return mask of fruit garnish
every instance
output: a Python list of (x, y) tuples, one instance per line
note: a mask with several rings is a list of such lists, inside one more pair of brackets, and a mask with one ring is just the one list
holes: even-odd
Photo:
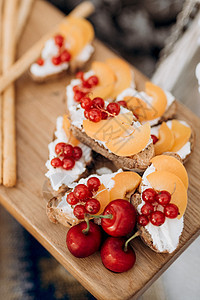
[(157, 194), (157, 193), (154, 189), (150, 188), (146, 189), (142, 194), (142, 197), (143, 201), (153, 203), (151, 202), (155, 202), (155, 198)]
[(60, 47), (62, 47), (64, 42), (64, 37), (62, 35), (58, 34), (54, 37), (55, 43), (56, 45)]
[(157, 144), (155, 143), (159, 140), (158, 139), (155, 135), (151, 135), (152, 141), (153, 139), (153, 144)]
[(73, 169), (73, 168), (75, 164), (75, 160), (73, 158), (69, 157), (68, 158), (64, 158), (62, 162), (63, 162), (62, 168), (66, 170), (70, 170)]
[(86, 201), (85, 206), (85, 208), (88, 213), (93, 214), (97, 214), (99, 212), (100, 208), (100, 204), (98, 200), (94, 198), (90, 198)]
[(160, 205), (164, 206), (168, 204), (169, 204), (169, 203), (171, 200), (171, 195), (168, 191), (164, 191), (164, 190), (162, 191), (157, 193), (156, 198), (155, 196), (156, 203), (157, 201)]
[(66, 201), (69, 202), (67, 203), (71, 205), (75, 205), (80, 201), (75, 197), (73, 192), (70, 192), (67, 196)]
[(41, 58), (39, 58), (36, 62), (39, 66), (43, 66), (44, 64), (44, 60)]
[(77, 161), (82, 157), (82, 150), (79, 146), (75, 146), (74, 148), (73, 146), (73, 151), (72, 155), (76, 162)]
[(154, 211), (154, 207), (151, 203), (147, 202), (142, 206), (141, 211), (142, 215), (147, 216), (148, 216)]
[(149, 221), (148, 217), (143, 215), (139, 215), (137, 219), (137, 223), (142, 226), (144, 226), (148, 225)]
[(116, 102), (117, 103), (113, 102), (111, 104), (110, 102), (107, 106), (107, 110), (110, 114), (114, 115), (114, 116), (119, 114), (120, 112), (120, 105)]
[(55, 65), (60, 65), (61, 64), (61, 60), (60, 56), (56, 56), (52, 57), (52, 63)]
[(162, 226), (160, 225), (164, 224), (165, 220), (165, 214), (163, 212), (159, 211), (154, 211), (156, 212), (152, 212), (150, 215), (150, 222), (155, 226)]
[(80, 201), (86, 201), (90, 196), (90, 192), (87, 186), (83, 184), (79, 184), (74, 188), (74, 192), (73, 192), (75, 197)]
[(62, 167), (63, 163), (59, 158), (53, 158), (51, 161), (51, 165), (55, 168)]
[(97, 191), (99, 188), (101, 184), (100, 180), (98, 180), (100, 179), (96, 177), (92, 177), (88, 179), (87, 184), (88, 187), (90, 191)]
[(171, 219), (177, 218), (179, 213), (179, 211), (178, 207), (174, 204), (170, 203), (171, 204), (166, 205), (164, 209), (164, 212), (165, 216)]
[(74, 208), (73, 212), (74, 216), (78, 219), (82, 219), (80, 220), (84, 219), (84, 217), (87, 212), (85, 206), (81, 204), (77, 204)]
[(93, 108), (88, 111), (88, 116), (89, 120), (96, 123), (97, 122), (101, 121), (101, 111), (99, 109)]

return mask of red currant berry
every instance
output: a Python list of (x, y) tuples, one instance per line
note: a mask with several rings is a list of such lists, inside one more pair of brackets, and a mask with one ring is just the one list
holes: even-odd
[(63, 162), (58, 158), (53, 158), (51, 161), (51, 165), (55, 168), (60, 167), (62, 167)]
[(60, 56), (56, 56), (58, 57), (52, 57), (52, 63), (55, 65), (59, 65), (61, 63), (61, 59)]
[(39, 58), (36, 63), (40, 66), (44, 65), (44, 60), (41, 58)]
[(87, 111), (91, 109), (92, 104), (92, 100), (88, 97), (83, 97), (81, 100), (81, 107), (86, 110), (87, 110)]
[(78, 200), (82, 201), (86, 201), (88, 198), (90, 194), (89, 190), (87, 186), (83, 184), (79, 184), (75, 187), (74, 191), (74, 195)]
[(98, 109), (99, 108), (104, 108), (105, 103), (103, 99), (99, 97), (97, 97), (93, 99), (92, 102), (93, 107)]
[(173, 219), (177, 217), (179, 213), (179, 211), (178, 207), (174, 204), (171, 203), (169, 204), (166, 206), (165, 205), (164, 212), (165, 216), (171, 219)]
[(86, 94), (80, 91), (76, 91), (74, 95), (74, 99), (76, 102), (80, 102), (81, 100), (85, 95)]
[(153, 139), (153, 144), (155, 144), (158, 140), (158, 139), (155, 135), (151, 135), (152, 141)]
[(85, 206), (80, 204), (79, 204), (75, 206), (73, 212), (74, 216), (78, 219), (84, 219), (84, 216), (86, 212)]
[(150, 221), (153, 225), (157, 226), (161, 226), (165, 221), (165, 214), (163, 212), (159, 211), (154, 211), (156, 212), (152, 212), (150, 215)]
[(101, 121), (101, 111), (95, 108), (93, 108), (89, 110), (88, 115), (89, 120), (93, 122), (97, 122)]
[(106, 112), (102, 111), (101, 112), (101, 116), (102, 120), (106, 120), (108, 118), (108, 114)]
[(139, 215), (137, 219), (138, 224), (142, 226), (146, 226), (149, 222), (149, 221), (148, 217), (143, 215)]
[(83, 80), (82, 82), (82, 86), (85, 88), (90, 89), (91, 87), (91, 85), (87, 82), (89, 81)]
[(92, 76), (90, 76), (87, 81), (90, 85), (92, 87), (98, 85), (99, 81), (98, 77), (94, 75)]
[(71, 58), (71, 54), (65, 49), (60, 55), (61, 62), (69, 62)]
[(157, 193), (154, 189), (150, 188), (146, 189), (142, 194), (142, 197), (143, 201), (147, 202), (151, 202), (151, 203), (155, 201), (155, 196), (156, 198)]
[(55, 43), (56, 45), (60, 47), (62, 47), (64, 41), (64, 37), (61, 35), (57, 35), (54, 37)]
[(69, 144), (65, 144), (64, 148), (63, 149), (63, 153), (65, 158), (68, 158), (73, 156), (73, 146)]
[(80, 86), (76, 85), (74, 86), (73, 87), (73, 92), (75, 93), (81, 91), (80, 88)]
[(142, 215), (148, 216), (154, 211), (154, 207), (151, 203), (147, 202), (142, 206), (141, 211)]
[(73, 148), (73, 157), (76, 161), (79, 160), (82, 156), (82, 149), (80, 147), (76, 146)]
[(107, 111), (111, 114), (114, 115), (118, 115), (120, 111), (120, 105), (117, 103), (112, 102), (114, 103), (109, 103), (107, 107)]
[(66, 143), (61, 142), (57, 144), (56, 143), (55, 149), (55, 153), (60, 156), (63, 156), (64, 150), (64, 146), (65, 148)]
[(85, 118), (88, 119), (89, 119), (89, 111), (86, 111), (85, 109), (84, 114)]
[(75, 197), (73, 192), (70, 192), (67, 196), (66, 201), (67, 199), (67, 202), (71, 205), (76, 205), (78, 203), (78, 199)]
[(76, 73), (76, 78), (79, 79), (83, 80), (84, 72), (82, 71), (80, 71)]
[(87, 200), (85, 206), (86, 211), (89, 213), (93, 214), (97, 214), (99, 212), (100, 208), (100, 203), (97, 199), (91, 198)]
[(164, 206), (168, 204), (169, 204), (169, 203), (171, 199), (171, 195), (168, 191), (162, 190), (164, 191), (158, 192), (158, 193), (155, 198), (155, 199), (160, 205)]
[(117, 103), (125, 108), (127, 108), (127, 102), (123, 100), (119, 100), (121, 101), (117, 101)]
[(64, 158), (63, 161), (63, 167), (62, 165), (63, 169), (68, 170), (74, 169), (73, 168), (75, 164), (75, 160), (73, 158), (69, 157), (70, 158)]
[(97, 191), (99, 187), (101, 184), (100, 180), (96, 177), (92, 177), (88, 179), (87, 184), (88, 187), (90, 191)]

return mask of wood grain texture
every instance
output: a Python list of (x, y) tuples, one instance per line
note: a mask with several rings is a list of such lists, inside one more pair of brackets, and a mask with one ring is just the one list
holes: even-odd
[[(18, 182), (15, 188), (8, 189), (0, 186), (0, 202), (52, 255), (98, 299), (113, 300), (136, 298), (141, 295), (188, 246), (200, 233), (200, 208), (199, 204), (200, 192), (200, 170), (199, 166), (200, 148), (200, 120), (188, 109), (179, 103), (177, 117), (191, 121), (197, 133), (196, 140), (196, 146), (193, 155), (186, 165), (189, 174), (190, 184), (188, 194), (189, 199), (185, 217), (185, 226), (178, 249), (172, 254), (156, 254), (141, 242), (139, 238), (135, 240), (134, 244), (137, 260), (134, 268), (126, 273), (120, 274), (114, 274), (104, 268), (102, 264), (98, 253), (84, 259), (77, 259), (70, 254), (65, 246), (66, 230), (62, 225), (51, 224), (46, 217), (45, 209), (46, 201), (42, 198), (48, 194), (48, 190), (44, 175), (46, 171), (44, 164), (48, 156), (48, 150), (47, 145), (52, 138), (57, 116), (62, 115), (65, 110), (64, 101), (65, 85), (71, 80), (70, 76), (44, 84), (37, 84), (31, 81), (27, 73), (17, 83), (17, 142), (18, 164)], [(51, 27), (61, 19), (62, 15), (45, 2), (37, 2), (35, 6), (18, 51), (20, 55)], [(114, 55), (114, 54), (99, 42), (95, 41), (96, 50), (93, 59), (103, 60)], [(144, 86), (145, 77), (135, 69), (136, 83), (140, 89)], [(45, 10), (46, 18), (42, 17)]]

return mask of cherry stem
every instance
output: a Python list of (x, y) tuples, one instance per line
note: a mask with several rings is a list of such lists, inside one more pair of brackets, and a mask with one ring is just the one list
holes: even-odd
[(128, 243), (135, 238), (140, 235), (139, 231), (137, 231), (134, 235), (129, 238), (125, 243), (124, 250), (124, 252), (127, 252), (128, 248)]
[(83, 234), (86, 234), (84, 235), (88, 234), (90, 227), (89, 221), (89, 217), (87, 213), (84, 218), (87, 225), (86, 229), (82, 230)]
[(113, 215), (112, 214), (104, 215), (95, 215), (88, 214), (84, 215), (87, 217), (94, 218), (109, 219), (112, 219), (113, 217)]

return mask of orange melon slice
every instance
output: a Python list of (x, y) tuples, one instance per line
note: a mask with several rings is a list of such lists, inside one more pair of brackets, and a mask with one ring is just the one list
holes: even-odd
[(191, 128), (181, 123), (177, 120), (172, 120), (172, 125), (171, 129), (174, 135), (174, 142), (173, 146), (170, 149), (171, 152), (176, 152), (179, 150), (188, 142), (191, 135)]
[(136, 129), (135, 130), (131, 135), (127, 136), (121, 136), (115, 139), (109, 140), (111, 141), (106, 142), (106, 145), (109, 150), (115, 154), (119, 156), (131, 156), (138, 153), (144, 149), (148, 143), (150, 138), (150, 125), (148, 122)]
[(96, 196), (93, 197), (96, 198), (100, 203), (100, 209), (98, 213), (96, 214), (98, 215), (102, 213), (107, 205), (109, 204), (110, 200), (110, 192), (105, 188), (104, 184), (101, 184), (97, 192)]
[(84, 120), (83, 123), (83, 127), (85, 131), (86, 134), (93, 139), (96, 139), (102, 141), (107, 141), (111, 139), (114, 139), (120, 136), (126, 132), (127, 132), (127, 134), (132, 132), (134, 128), (130, 127), (130, 126), (133, 121), (133, 116), (132, 112), (130, 112), (123, 114), (119, 114), (119, 115), (113, 118), (106, 120), (101, 120), (100, 122), (96, 123), (93, 122), (89, 120)]
[(131, 86), (132, 76), (130, 67), (124, 60), (117, 58), (110, 58), (105, 61), (106, 64), (111, 68), (115, 75), (116, 79), (116, 81), (114, 85), (114, 88), (111, 94), (110, 95), (111, 98), (115, 99), (121, 92)]
[(63, 118), (63, 128), (65, 132), (67, 137), (68, 137), (69, 141), (69, 143), (73, 145), (73, 146), (77, 146), (80, 143), (79, 140), (76, 139), (73, 135), (70, 129), (70, 122), (67, 115), (64, 115)]
[(184, 185), (181, 179), (177, 176), (170, 172), (166, 171), (159, 171), (151, 173), (147, 176), (147, 180), (149, 181), (152, 187), (153, 188), (158, 191), (165, 190), (167, 190), (171, 195), (171, 199), (170, 203), (172, 203), (178, 206), (180, 215), (176, 218), (180, 219), (183, 215), (186, 209), (187, 203), (187, 190)]
[(117, 199), (123, 199), (128, 200), (130, 199), (126, 198), (126, 194), (130, 192), (134, 192), (135, 190), (139, 185), (141, 181), (141, 177), (136, 173), (134, 172), (130, 172), (127, 171), (119, 173), (112, 179), (115, 181), (115, 184), (113, 188), (111, 189), (110, 194), (110, 201)]
[(170, 150), (172, 147), (174, 143), (174, 136), (172, 131), (167, 125), (164, 121), (159, 128), (158, 141), (154, 144), (155, 154), (155, 155), (159, 155)]
[(92, 99), (96, 97), (108, 98), (111, 94), (113, 90), (116, 80), (115, 75), (111, 68), (106, 64), (102, 62), (99, 62), (95, 61), (94, 63), (93, 61), (91, 68), (94, 72), (97, 77), (98, 77), (99, 81), (98, 85), (91, 89), (90, 96)]
[(188, 188), (188, 177), (187, 172), (184, 166), (179, 160), (174, 157), (166, 155), (160, 155), (153, 157), (151, 160), (151, 162), (157, 171), (166, 171), (170, 172), (179, 177), (182, 181), (186, 189)]

